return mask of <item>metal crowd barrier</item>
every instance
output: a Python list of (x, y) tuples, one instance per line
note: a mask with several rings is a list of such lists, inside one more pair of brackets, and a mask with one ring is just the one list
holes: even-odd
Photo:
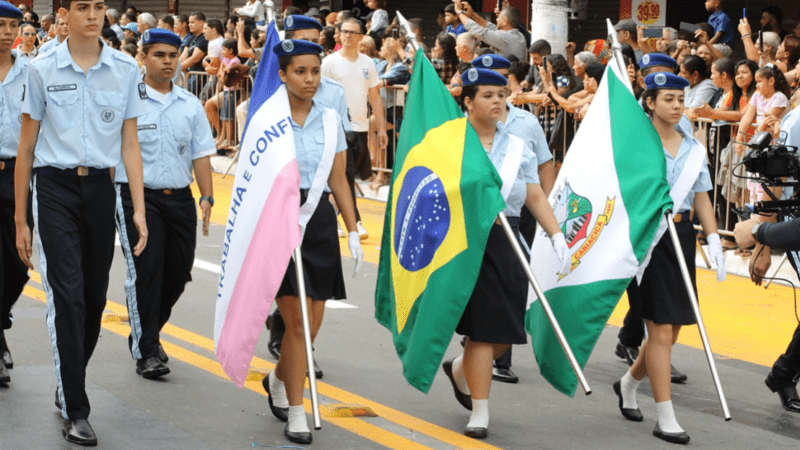
[(218, 150), (231, 150), (231, 156), (235, 157), (238, 152), (240, 137), (241, 119), (236, 111), (241, 104), (249, 100), (253, 85), (251, 77), (245, 77), (235, 86), (226, 91), (217, 76), (197, 71), (191, 71), (186, 74), (186, 79), (184, 88), (198, 98), (203, 104), (212, 127), (217, 136), (224, 135), (224, 141), (220, 143)]
[[(404, 90), (404, 84), (382, 88), (386, 90), (386, 98), (393, 98), (393, 105), (389, 108), (385, 108), (385, 115), (387, 134), (389, 138), (389, 146), (385, 149), (376, 149), (372, 164), (372, 170), (379, 173), (392, 173), (392, 168), (395, 158), (400, 128), (402, 124), (406, 94)], [(377, 131), (370, 121), (370, 134)]]

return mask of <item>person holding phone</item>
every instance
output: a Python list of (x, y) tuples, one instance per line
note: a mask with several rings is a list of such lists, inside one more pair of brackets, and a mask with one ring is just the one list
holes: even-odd
[(453, 0), (454, 8), (461, 22), (470, 33), (489, 46), (498, 54), (507, 58), (512, 55), (521, 60), (525, 59), (527, 44), (525, 37), (518, 28), (522, 20), (520, 9), (511, 6), (504, 8), (497, 18), (497, 25), (490, 23), (474, 11), (469, 3), (458, 0)]

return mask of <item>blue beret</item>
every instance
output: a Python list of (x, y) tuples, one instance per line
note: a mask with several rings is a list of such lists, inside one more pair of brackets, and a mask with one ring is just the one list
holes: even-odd
[(142, 36), (142, 45), (161, 43), (173, 46), (180, 49), (181, 40), (178, 35), (168, 30), (160, 28), (153, 28), (145, 31)]
[(472, 66), (476, 68), (487, 69), (506, 69), (510, 68), (511, 63), (505, 58), (501, 56), (494, 54), (486, 54), (475, 58), (472, 62)]
[(127, 30), (131, 31), (138, 36), (140, 34), (137, 27), (137, 23), (133, 22), (132, 22), (120, 28), (124, 29), (122, 30)]
[(475, 68), (471, 68), (461, 75), (462, 80), (462, 84), (464, 87), (472, 85), (491, 85), (506, 86), (508, 81), (504, 77), (493, 70), (489, 69)]
[(8, 2), (0, 0), (0, 17), (7, 18), (12, 18), (21, 19), (23, 18), (23, 14), (18, 7)]
[(273, 47), (273, 52), (279, 57), (290, 55), (317, 54), (318, 55), (323, 52), (323, 48), (320, 46), (311, 42), (299, 40), (291, 40), (287, 39), (280, 42)]
[(284, 30), (292, 30), (315, 29), (321, 31), (323, 28), (319, 21), (313, 18), (301, 15), (291, 15), (286, 17), (284, 21)]
[(659, 53), (648, 53), (641, 58), (639, 62), (640, 69), (644, 69), (649, 67), (658, 66), (668, 67), (673, 69), (677, 69), (678, 65), (676, 61), (672, 58), (670, 56)]
[(658, 72), (660, 73), (651, 74), (645, 77), (645, 82), (647, 90), (654, 89), (673, 89), (682, 90), (689, 85), (689, 81), (683, 78), (673, 74), (664, 72)]

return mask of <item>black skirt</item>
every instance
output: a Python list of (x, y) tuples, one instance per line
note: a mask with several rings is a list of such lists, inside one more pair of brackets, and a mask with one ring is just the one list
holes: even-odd
[[(306, 292), (307, 296), (315, 300), (344, 299), (346, 297), (337, 227), (337, 218), (333, 207), (328, 198), (329, 193), (323, 193), (318, 204), (307, 225), (301, 246)], [(289, 264), (281, 285), (276, 296), (298, 296), (299, 292), (294, 259)], [(301, 199), (305, 203), (306, 193), (304, 190), (301, 194)]]
[[(643, 318), (647, 319), (659, 324), (688, 325), (696, 324), (696, 320), (681, 273), (674, 246), (668, 230), (662, 237), (654, 249), (650, 262), (644, 273), (641, 284), (637, 286), (635, 278), (631, 283), (627, 291), (631, 307), (640, 310)], [(696, 250), (696, 237), (691, 221), (684, 220), (675, 225), (694, 291), (697, 297), (695, 260)]]
[[(457, 333), (468, 336), (474, 341), (503, 344), (523, 344), (528, 342), (524, 326), (524, 320), (527, 301), (528, 285), (527, 278), (502, 227), (493, 224), (487, 243), (477, 282), (466, 308), (456, 329)], [(518, 227), (512, 227), (519, 242)]]

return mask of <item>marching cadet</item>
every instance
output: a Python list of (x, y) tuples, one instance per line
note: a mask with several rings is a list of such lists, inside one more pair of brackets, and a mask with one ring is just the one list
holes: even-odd
[[(488, 402), (492, 376), (492, 361), (507, 352), (511, 344), (521, 344), (527, 341), (524, 325), (528, 283), (521, 264), (513, 256), (513, 249), (499, 223), (492, 227), (475, 287), (455, 332), (468, 337), (463, 354), (442, 364), (443, 370), (451, 381), (457, 401), (472, 413), (464, 432), (468, 437), (483, 438), (487, 437), (489, 418)], [(498, 171), (504, 173), (502, 191), (506, 206), (504, 211), (513, 230), (518, 234), (520, 212), (524, 204), (528, 208), (550, 238), (561, 265), (559, 273), (568, 273), (571, 262), (568, 247), (551, 208), (539, 184), (537, 160), (530, 143), (509, 133), (501, 119), (506, 97), (506, 79), (494, 70), (471, 68), (462, 74), (462, 102), (468, 113), (468, 120), (478, 137), (490, 160)], [(517, 170), (502, 170), (506, 160), (519, 161)]]
[(709, 255), (717, 264), (717, 281), (723, 281), (726, 273), (720, 238), (716, 231), (716, 223), (712, 205), (706, 192), (712, 188), (711, 180), (705, 160), (706, 148), (681, 127), (677, 127), (683, 116), (684, 106), (684, 89), (689, 83), (684, 79), (670, 73), (658, 72), (645, 77), (646, 89), (642, 97), (645, 112), (649, 115), (662, 143), (667, 164), (667, 177), (670, 187), (670, 193), (677, 211), (674, 220), (681, 248), (676, 250), (668, 233), (664, 234), (653, 250), (650, 261), (636, 290), (630, 291), (632, 308), (637, 307), (645, 321), (647, 336), (633, 365), (613, 387), (619, 399), (619, 409), (626, 419), (639, 422), (643, 417), (636, 400), (636, 390), (645, 376), (649, 376), (658, 416), (653, 435), (668, 442), (686, 444), (691, 439), (676, 421), (671, 398), (671, 351), (682, 325), (696, 324), (696, 320), (677, 260), (677, 250), (683, 253), (696, 294), (695, 265), (695, 235), (690, 216), (692, 207), (708, 237)]
[(137, 135), (137, 118), (145, 112), (146, 91), (135, 60), (105, 45), (100, 37), (106, 7), (102, 0), (71, 0), (58, 11), (70, 22), (70, 33), (65, 43), (35, 59), (29, 66), (15, 174), (15, 218), (18, 252), (23, 263), (31, 269), (32, 238), (27, 219), (32, 174), (32, 209), (38, 243), (40, 273), (48, 304), (47, 323), (53, 349), (57, 384), (56, 401), (64, 419), (62, 433), (68, 441), (84, 445), (97, 445), (97, 438), (88, 421), (90, 406), (85, 389), (86, 367), (98, 341), (114, 250), (115, 229), (114, 216), (116, 197), (110, 170), (123, 162), (128, 176), (134, 212), (132, 228), (138, 229), (138, 240), (132, 254), (139, 255), (147, 243), (141, 155)]
[(168, 374), (171, 370), (164, 364), (168, 358), (159, 343), (159, 333), (170, 317), (171, 311), (191, 277), (196, 241), (197, 213), (190, 186), (193, 168), (201, 194), (199, 202), (203, 217), (203, 234), (207, 236), (211, 210), (214, 203), (210, 155), (216, 154), (211, 129), (200, 101), (188, 92), (173, 85), (171, 80), (176, 72), (181, 40), (176, 33), (153, 27), (142, 34), (142, 48), (145, 58), (146, 113), (138, 119), (138, 137), (142, 153), (145, 198), (149, 235), (147, 248), (137, 256), (131, 254), (131, 246), (137, 237), (137, 230), (132, 226), (134, 211), (130, 187), (124, 165), (118, 165), (115, 174), (117, 186), (117, 226), (127, 266), (126, 291), (131, 330), (129, 341), (131, 353), (136, 362), (136, 372), (148, 380)]
[[(319, 87), (314, 96), (314, 100), (328, 107), (335, 109), (342, 119), (345, 132), (352, 131), (349, 119), (347, 103), (344, 89), (339, 83), (321, 75)], [(322, 26), (317, 20), (301, 15), (290, 15), (284, 20), (285, 38), (308, 41), (317, 44), (319, 43)], [(277, 359), (280, 355), (281, 342), (285, 328), (279, 309), (277, 310), (267, 319), (267, 325), (270, 332), (270, 337), (268, 348), (271, 354)], [(324, 302), (314, 302), (314, 321), (311, 325), (312, 342), (315, 338), (321, 326), (325, 309)], [(323, 373), (314, 360), (316, 378), (322, 378)]]
[[(312, 308), (311, 303), (321, 303), (329, 299), (342, 299), (346, 296), (341, 263), (336, 215), (329, 199), (331, 192), (339, 206), (349, 233), (348, 244), (352, 256), (356, 261), (354, 273), (359, 269), (363, 258), (352, 199), (345, 172), (345, 151), (347, 146), (340, 116), (335, 110), (318, 102), (314, 96), (319, 85), (322, 47), (311, 42), (296, 40), (283, 40), (272, 49), (279, 58), (280, 78), (285, 83), (290, 105), (300, 178), (301, 200), (305, 206), (316, 205), (308, 221), (301, 244), (307, 299), (299, 299), (299, 289), (293, 260), (289, 266), (275, 298), (287, 327), (276, 369), (263, 379), (262, 384), (267, 392), (270, 409), (279, 420), (288, 422), (283, 434), (294, 443), (308, 444), (312, 442), (312, 435), (307, 424), (303, 403), (303, 393), (307, 366), (299, 301), (308, 301), (309, 322), (314, 324), (316, 308)], [(336, 136), (335, 140), (325, 137)]]
[(0, 1), (0, 197), (1, 212), (0, 221), (0, 266), (2, 270), (0, 281), (0, 383), (10, 383), (9, 369), (13, 367), (13, 361), (4, 336), (4, 330), (12, 327), (11, 308), (17, 300), (29, 278), (28, 269), (22, 262), (16, 249), (16, 228), (14, 222), (14, 170), (21, 124), (21, 112), (27, 74), (28, 59), (19, 57), (12, 50), (12, 45), (18, 33), (19, 23), (23, 16), (21, 11), (15, 6), (5, 1)]

